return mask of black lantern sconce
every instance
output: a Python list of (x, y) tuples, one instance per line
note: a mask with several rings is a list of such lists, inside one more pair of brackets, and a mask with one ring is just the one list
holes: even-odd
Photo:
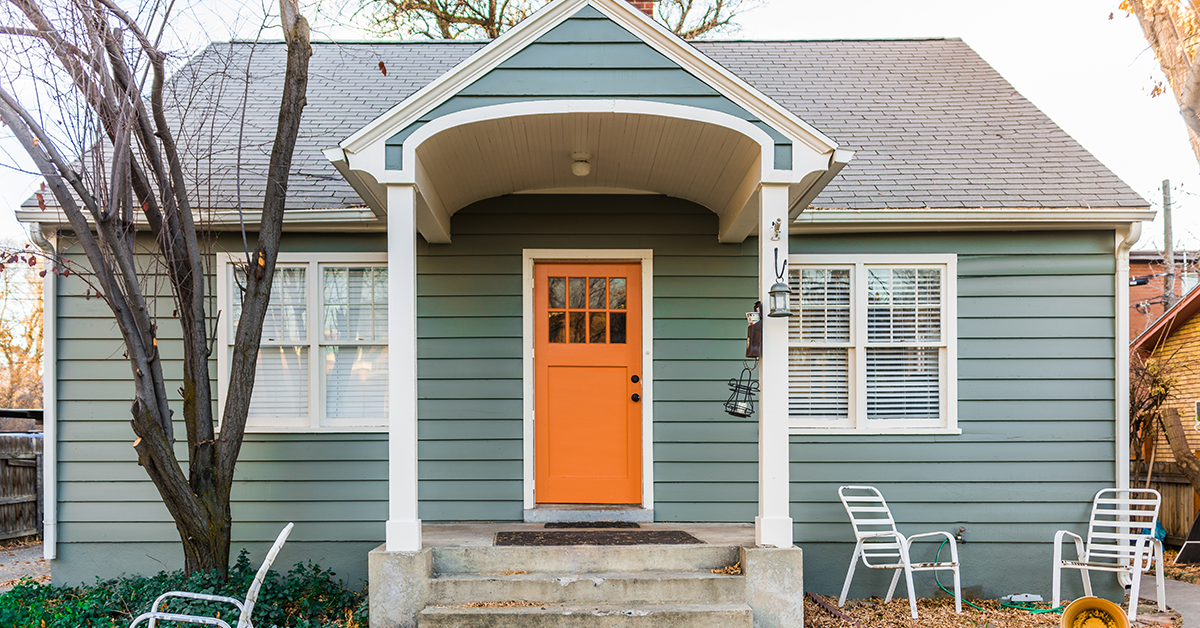
[(790, 309), (790, 289), (785, 280), (787, 269), (787, 260), (785, 259), (782, 269), (779, 268), (778, 257), (779, 248), (775, 248), (775, 262), (776, 282), (768, 290), (769, 300), (768, 317), (789, 317), (792, 313)]
[(754, 401), (759, 389), (759, 383), (753, 379), (753, 365), (745, 365), (739, 379), (730, 379), (728, 383), (731, 394), (724, 406), (727, 414), (742, 418), (748, 418), (754, 414)]

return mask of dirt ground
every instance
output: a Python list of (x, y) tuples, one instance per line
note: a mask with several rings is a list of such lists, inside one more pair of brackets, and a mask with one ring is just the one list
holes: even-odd
[[(837, 609), (837, 597), (815, 596), (842, 613), (840, 618), (809, 596), (805, 598), (805, 628), (948, 628), (965, 627), (988, 628), (1022, 628), (1059, 627), (1062, 615), (1058, 613), (1033, 614), (1019, 609), (1001, 608), (996, 600), (970, 601), (986, 610), (977, 610), (964, 603), (962, 615), (955, 614), (953, 600), (948, 598), (918, 599), (918, 620), (911, 619), (907, 598), (897, 598), (885, 605), (880, 597), (863, 600), (848, 600), (844, 608)], [(1159, 615), (1150, 600), (1144, 600), (1139, 607), (1139, 620), (1134, 626), (1156, 626), (1164, 628), (1182, 626), (1182, 620), (1177, 614)]]
[(17, 540), (0, 542), (0, 593), (7, 591), (17, 584), (22, 577), (29, 577), (39, 582), (46, 583), (50, 582), (50, 567), (49, 562), (43, 559), (43, 548), (40, 538), (32, 539), (27, 538)]
[(1166, 550), (1164, 553), (1165, 576), (1173, 579), (1191, 583), (1200, 584), (1200, 564), (1172, 565), (1178, 551), (1174, 550)]

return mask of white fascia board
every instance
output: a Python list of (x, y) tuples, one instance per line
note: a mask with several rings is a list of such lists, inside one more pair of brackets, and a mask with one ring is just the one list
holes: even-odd
[[(590, 5), (735, 103), (749, 111), (793, 141), (819, 154), (828, 154), (838, 147), (834, 141), (704, 55), (625, 0), (556, 0), (513, 28), (340, 143), (347, 152), (357, 154), (399, 132), (532, 43), (584, 7)], [(352, 160), (351, 168), (361, 169)]]
[(792, 223), (790, 231), (797, 234), (816, 233), (886, 231), (928, 231), (932, 229), (960, 231), (985, 230), (1062, 230), (1086, 228), (1095, 229), (1122, 228), (1134, 223), (1153, 221), (1156, 212), (1152, 210), (1132, 209), (989, 209), (969, 210), (947, 209), (897, 210), (810, 210), (803, 211)]

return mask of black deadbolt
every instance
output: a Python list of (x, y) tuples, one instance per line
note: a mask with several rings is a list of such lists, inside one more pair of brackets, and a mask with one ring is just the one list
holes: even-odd
[(633, 402), (637, 402), (640, 401), (640, 395), (636, 393), (632, 394), (631, 398)]
[(631, 378), (631, 382), (634, 383), (638, 383), (640, 380), (639, 376), (635, 375), (634, 374)]

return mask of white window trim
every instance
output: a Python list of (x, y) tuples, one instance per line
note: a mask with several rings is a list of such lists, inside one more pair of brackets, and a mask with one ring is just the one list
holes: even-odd
[[(232, 309), (233, 288), (229, 279), (231, 265), (244, 264), (245, 254), (223, 253), (217, 255), (216, 281), (218, 309), (221, 313), (216, 336), (217, 348), (218, 404), (215, 411), (219, 424), (226, 401), (230, 362), (227, 349), (230, 341), (229, 316)], [(324, 370), (315, 366), (318, 355), (310, 355), (309, 405), (310, 411), (310, 426), (246, 426), (246, 433), (388, 433), (388, 425), (364, 427), (320, 425), (324, 413), (323, 394)], [(306, 275), (310, 313), (320, 305), (319, 270), (322, 265), (352, 265), (356, 264), (387, 265), (386, 252), (372, 253), (345, 253), (323, 252), (319, 253), (279, 253), (276, 264), (293, 266), (307, 265)], [(318, 320), (310, 315), (306, 342), (311, 351), (321, 346)]]
[(905, 254), (815, 255), (800, 254), (789, 256), (789, 270), (809, 266), (853, 268), (851, 279), (851, 342), (848, 346), (853, 354), (866, 330), (866, 308), (858, 306), (867, 299), (865, 278), (866, 266), (918, 267), (935, 266), (946, 269), (942, 288), (944, 344), (945, 350), (940, 368), (940, 405), (942, 412), (941, 426), (931, 427), (924, 421), (907, 425), (889, 419), (892, 427), (882, 429), (865, 418), (866, 393), (865, 378), (866, 363), (865, 356), (853, 356), (854, 372), (849, 374), (851, 393), (849, 426), (825, 427), (801, 424), (794, 418), (788, 432), (795, 434), (836, 434), (859, 435), (882, 434), (913, 435), (957, 435), (963, 433), (957, 423), (958, 396), (957, 389), (957, 254)]
[(522, 284), (523, 337), (522, 344), (523, 376), (523, 504), (526, 510), (535, 508), (535, 443), (534, 410), (536, 402), (534, 386), (534, 321), (535, 311), (533, 293), (535, 263), (556, 261), (571, 262), (595, 261), (600, 262), (637, 262), (641, 264), (642, 300), (642, 392), (642, 509), (654, 508), (653, 422), (654, 394), (653, 358), (653, 251), (649, 249), (524, 249), (523, 253)]

